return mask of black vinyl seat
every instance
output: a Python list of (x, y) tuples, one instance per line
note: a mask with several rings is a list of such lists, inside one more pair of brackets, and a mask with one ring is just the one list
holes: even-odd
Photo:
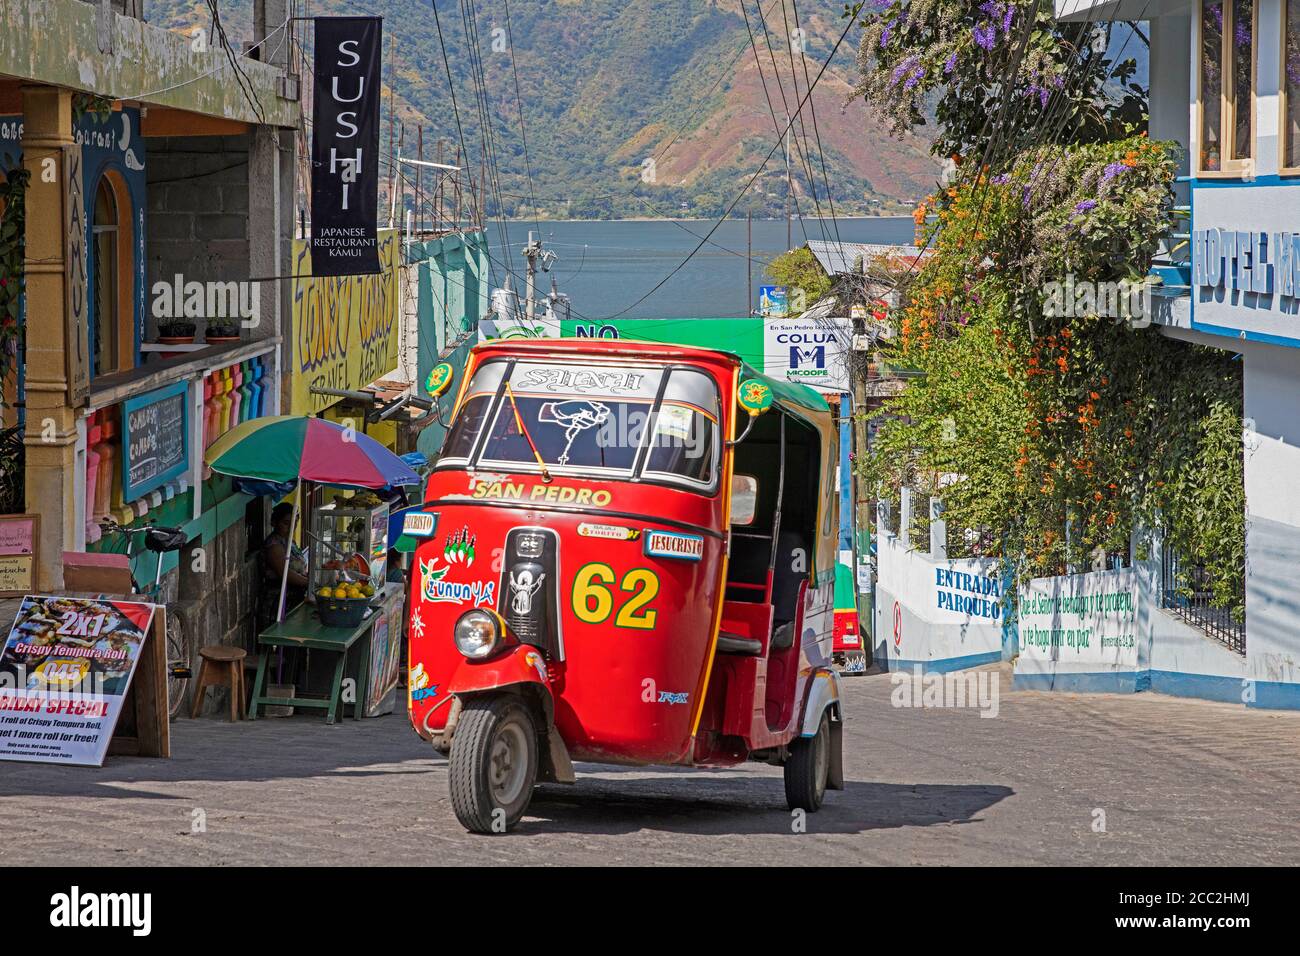
[(777, 650), (783, 650), (792, 646), (794, 639), (794, 621), (797, 615), (800, 584), (807, 577), (807, 572), (794, 570), (794, 557), (797, 552), (802, 552), (805, 563), (810, 559), (806, 547), (804, 536), (796, 532), (781, 532), (778, 541), (777, 558), (773, 572), (773, 613), (774, 625), (772, 646)]
[(762, 642), (757, 639), (745, 637), (725, 632), (720, 632), (717, 643), (717, 652), (731, 654), (753, 656), (759, 655), (762, 650)]

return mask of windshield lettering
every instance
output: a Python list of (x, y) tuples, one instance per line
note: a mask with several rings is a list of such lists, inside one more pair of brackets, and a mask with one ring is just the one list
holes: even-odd
[(440, 457), (440, 467), (467, 467), (502, 472), (539, 472), (548, 484), (558, 473), (603, 480), (623, 478), (674, 484), (710, 493), (715, 486), (721, 450), (719, 390), (714, 380), (702, 370), (682, 366), (590, 365), (493, 360), (474, 371)]
[(593, 392), (610, 395), (619, 395), (636, 393), (642, 390), (645, 375), (637, 372), (624, 370), (599, 370), (570, 367), (544, 367), (534, 366), (520, 370), (515, 386), (519, 392), (534, 391), (561, 392), (584, 394)]

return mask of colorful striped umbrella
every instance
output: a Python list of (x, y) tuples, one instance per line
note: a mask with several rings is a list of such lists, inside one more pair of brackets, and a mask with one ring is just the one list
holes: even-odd
[(402, 459), (365, 434), (324, 419), (299, 416), (274, 416), (253, 419), (236, 426), (214, 441), (205, 454), (205, 460), (214, 471), (233, 477), (279, 482), (305, 480), (328, 485), (374, 488), (419, 483), (419, 477)]

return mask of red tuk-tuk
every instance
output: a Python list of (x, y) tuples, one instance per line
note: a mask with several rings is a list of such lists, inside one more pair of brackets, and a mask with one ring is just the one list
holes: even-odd
[[(409, 713), (416, 731), (449, 757), (451, 799), (458, 820), (473, 832), (504, 832), (523, 816), (537, 781), (573, 783), (573, 762), (730, 766), (750, 759), (783, 766), (788, 805), (815, 812), (828, 788), (842, 789), (840, 685), (831, 663), (837, 518), (835, 428), (826, 402), (808, 387), (767, 379), (727, 352), (652, 343), (576, 339), (490, 342), (474, 348), (459, 387), (451, 428), (427, 487), (423, 511), (407, 515), (406, 531), (422, 537), (414, 556), (409, 635)], [(435, 399), (451, 385), (452, 369), (442, 364), (428, 378)]]

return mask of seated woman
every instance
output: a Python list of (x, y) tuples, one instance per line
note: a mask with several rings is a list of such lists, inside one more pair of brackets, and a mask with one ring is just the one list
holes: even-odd
[(290, 539), (293, 508), (289, 502), (282, 502), (273, 509), (271, 517), (272, 530), (265, 540), (261, 550), (261, 592), (259, 605), (263, 628), (276, 620), (281, 583), (287, 559), (288, 569), (285, 603), (286, 613), (302, 602), (306, 596), (308, 585), (306, 556), (303, 550), (292, 543)]

